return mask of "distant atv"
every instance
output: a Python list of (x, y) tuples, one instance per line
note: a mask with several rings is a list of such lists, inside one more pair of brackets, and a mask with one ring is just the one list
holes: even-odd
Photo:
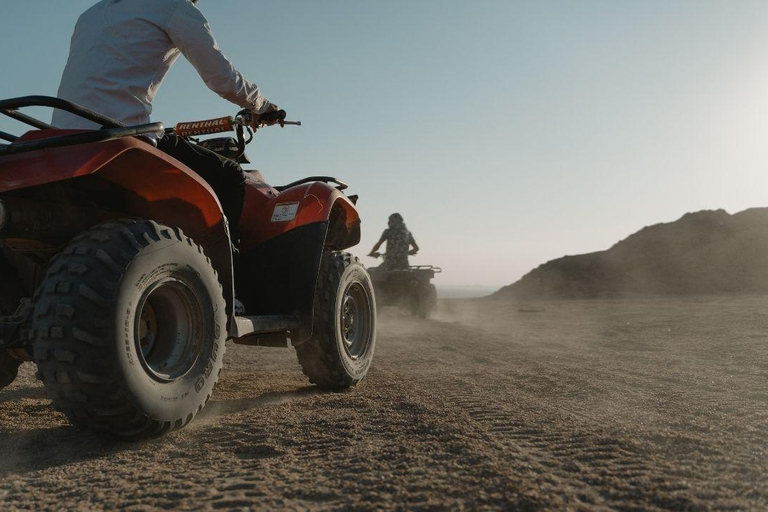
[[(34, 361), (54, 406), (66, 413), (72, 423), (98, 429), (123, 438), (142, 438), (185, 426), (202, 409), (210, 397), (221, 369), (227, 339), (239, 344), (295, 348), (304, 373), (319, 387), (337, 389), (353, 386), (366, 376), (372, 360), (376, 337), (376, 308), (371, 278), (356, 258), (343, 251), (360, 241), (360, 219), (355, 206), (357, 196), (344, 196), (345, 183), (330, 177), (312, 177), (281, 187), (271, 187), (256, 170), (248, 175), (239, 254), (233, 255), (227, 223), (216, 195), (206, 182), (178, 161), (157, 150), (147, 135), (164, 131), (162, 123), (127, 126), (66, 101), (41, 95), (0, 101), (0, 113), (37, 128), (19, 137), (0, 131), (0, 171), (0, 314), (10, 315), (0, 320), (0, 387), (14, 379), (20, 359)], [(245, 162), (244, 147), (252, 138), (247, 111), (236, 117), (182, 124), (166, 131), (186, 137), (235, 130), (238, 138), (197, 141), (227, 157)], [(99, 124), (100, 131), (58, 130), (17, 110), (31, 105), (59, 108)], [(279, 111), (274, 120), (286, 126), (285, 112)]]
[[(437, 307), (437, 294), (436, 287), (430, 282), (436, 274), (442, 272), (442, 268), (431, 266), (411, 266), (401, 269), (387, 269), (385, 264), (381, 266), (368, 269), (375, 291), (377, 308), (381, 309), (385, 306), (396, 306), (407, 310), (412, 314), (421, 318), (428, 318)], [(386, 256), (378, 253), (373, 253), (369, 256), (375, 257)]]

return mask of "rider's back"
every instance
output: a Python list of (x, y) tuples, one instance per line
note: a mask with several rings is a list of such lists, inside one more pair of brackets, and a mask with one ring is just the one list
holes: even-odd
[[(149, 122), (153, 101), (165, 76), (180, 54), (184, 55), (198, 71), (207, 85), (221, 96), (243, 107), (258, 111), (265, 102), (258, 88), (243, 78), (223, 55), (214, 38), (206, 18), (190, 0), (102, 0), (80, 15), (72, 37), (69, 56), (58, 92), (59, 97), (76, 103), (130, 125)], [(97, 128), (91, 123), (63, 111), (55, 110), (52, 123), (61, 128)]]
[[(59, 97), (72, 101), (128, 124), (137, 124), (148, 122), (151, 111), (151, 103), (163, 78), (180, 54), (166, 32), (179, 4), (185, 4), (187, 0), (102, 0), (83, 13), (77, 23), (71, 42), (70, 54), (58, 92)], [(55, 126), (70, 128), (91, 128), (94, 126), (83, 119), (57, 110), (52, 121)]]

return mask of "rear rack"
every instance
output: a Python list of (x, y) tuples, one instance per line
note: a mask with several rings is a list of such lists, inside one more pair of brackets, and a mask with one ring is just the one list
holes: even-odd
[(274, 187), (277, 191), (281, 192), (289, 188), (299, 185), (311, 182), (323, 182), (327, 183), (329, 182), (337, 184), (337, 189), (341, 191), (347, 189), (348, 185), (344, 182), (336, 178), (328, 176), (312, 176), (296, 181), (292, 182), (286, 185)]
[(0, 145), (0, 157), (15, 154), (51, 148), (109, 141), (125, 137), (132, 137), (162, 132), (164, 128), (162, 123), (154, 123), (132, 126), (127, 126), (115, 120), (92, 111), (74, 103), (59, 98), (38, 95), (0, 100), (0, 114), (16, 120), (40, 130), (57, 129), (54, 126), (22, 113), (17, 110), (26, 107), (48, 107), (63, 110), (102, 126), (102, 129), (24, 142), (16, 142), (18, 137), (8, 133), (0, 131), (0, 139), (10, 142), (10, 145)]
[(442, 272), (442, 268), (433, 266), (431, 265), (417, 265), (415, 266), (409, 266), (409, 269), (414, 270), (432, 270), (436, 273), (440, 273)]

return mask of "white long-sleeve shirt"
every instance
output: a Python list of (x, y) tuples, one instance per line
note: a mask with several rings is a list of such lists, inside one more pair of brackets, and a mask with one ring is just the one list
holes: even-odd
[[(242, 107), (262, 113), (269, 104), (256, 86), (245, 79), (222, 53), (211, 31), (208, 21), (190, 0), (101, 0), (80, 16), (71, 40), (70, 52), (58, 92), (58, 97), (68, 100), (129, 125), (149, 123), (153, 101), (168, 71), (181, 53), (193, 65), (209, 88), (224, 98)], [(99, 126), (61, 110), (54, 110), (52, 124), (57, 127), (75, 129), (91, 129)]]

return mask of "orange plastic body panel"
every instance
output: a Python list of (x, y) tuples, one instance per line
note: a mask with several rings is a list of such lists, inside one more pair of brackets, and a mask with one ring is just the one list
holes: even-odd
[[(212, 237), (220, 238), (222, 233), (223, 213), (215, 193), (205, 181), (181, 163), (150, 145), (135, 138), (127, 137), (113, 141), (48, 149), (0, 158), (0, 193), (52, 183), (95, 174), (129, 192), (131, 198), (127, 213), (155, 219), (181, 228), (200, 243), (204, 243)], [(346, 210), (346, 224), (351, 227), (360, 221), (358, 211), (348, 198), (333, 186), (323, 182), (312, 182), (296, 186), (279, 193), (267, 184), (257, 171), (247, 175), (245, 204), (240, 222), (241, 248), (247, 251), (273, 238), (306, 224), (329, 220), (332, 208), (337, 204)], [(28, 132), (19, 141), (34, 140), (80, 132), (72, 130), (41, 130)], [(284, 215), (278, 219), (274, 217), (276, 207), (295, 208), (295, 215)]]
[[(332, 209), (337, 203), (347, 211), (346, 220), (348, 227), (360, 222), (359, 215), (355, 207), (346, 196), (333, 186), (323, 182), (313, 182), (295, 186), (278, 194), (276, 190), (265, 184), (259, 174), (255, 173), (248, 177), (247, 182), (245, 207), (240, 222), (242, 249), (247, 251), (275, 237), (307, 224), (329, 220)], [(282, 221), (275, 218), (275, 211), (277, 207), (289, 209), (296, 208), (294, 217), (289, 213), (282, 217), (293, 217)]]
[[(130, 193), (131, 203), (128, 213), (141, 215), (181, 227), (191, 236), (208, 238), (212, 229), (223, 224), (222, 210), (214, 192), (202, 178), (176, 160), (146, 143), (134, 138), (128, 137), (112, 141), (50, 149), (8, 156), (0, 158), (0, 193), (96, 174)], [(80, 132), (68, 130), (44, 130), (28, 132), (19, 141), (33, 140)]]

